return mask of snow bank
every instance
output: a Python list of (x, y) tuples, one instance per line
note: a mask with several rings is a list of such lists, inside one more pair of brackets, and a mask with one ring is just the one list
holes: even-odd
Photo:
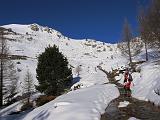
[(33, 110), (33, 111), (26, 115), (26, 117), (22, 120), (32, 120), (30, 119), (37, 120), (41, 120), (39, 119), (48, 120), (54, 120), (52, 119), (59, 120), (98, 120), (100, 119), (100, 115), (105, 112), (105, 109), (110, 101), (118, 97), (119, 95), (118, 89), (113, 85), (109, 84), (105, 84), (107, 85), (97, 85), (90, 87), (69, 92), (68, 94), (63, 95), (48, 103), (44, 105)]
[(157, 62), (148, 62), (146, 63), (139, 67), (141, 67), (141, 71), (142, 72), (133, 74), (134, 82), (133, 93), (133, 97), (143, 100), (151, 101), (158, 105), (160, 105), (160, 96), (156, 94), (154, 90), (155, 90), (159, 89), (160, 91), (160, 66), (155, 63)]
[(17, 101), (19, 102), (16, 102), (13, 104), (1, 110), (0, 111), (0, 116), (4, 116), (10, 114), (11, 112), (15, 112), (20, 111), (21, 108), (23, 104), (22, 101)]

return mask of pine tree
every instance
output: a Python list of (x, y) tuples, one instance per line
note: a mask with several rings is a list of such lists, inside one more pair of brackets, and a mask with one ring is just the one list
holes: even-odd
[(39, 82), (39, 86), (35, 86), (37, 87), (35, 88), (41, 92), (43, 92), (48, 95), (58, 95), (62, 93), (67, 86), (71, 81), (72, 77), (72, 73), (71, 68), (68, 68), (68, 62), (66, 57), (60, 52), (59, 53), (59, 49), (54, 45), (53, 47), (50, 46), (45, 49), (45, 50), (46, 51), (39, 55), (38, 59), (38, 63), (36, 71), (37, 73), (37, 79)]

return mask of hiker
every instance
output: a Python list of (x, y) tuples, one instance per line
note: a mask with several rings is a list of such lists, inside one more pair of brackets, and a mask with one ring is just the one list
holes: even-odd
[(133, 80), (131, 74), (130, 74), (128, 69), (126, 69), (124, 76), (124, 87), (126, 95), (129, 97), (131, 96), (131, 91), (130, 86), (131, 88), (131, 83)]

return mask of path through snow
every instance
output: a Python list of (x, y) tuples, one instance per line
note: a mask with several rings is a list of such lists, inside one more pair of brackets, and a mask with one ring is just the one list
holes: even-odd
[[(107, 72), (103, 70), (107, 75), (109, 80), (111, 83), (115, 83), (120, 92), (120, 96), (112, 101), (108, 106), (106, 109), (105, 113), (101, 116), (101, 120), (124, 120), (139, 119), (144, 120), (142, 119), (153, 120), (159, 120), (160, 116), (160, 108), (156, 107), (152, 104), (148, 102), (140, 100), (130, 97), (126, 97), (123, 92), (121, 92), (123, 88), (123, 85), (117, 82), (114, 75), (113, 76), (113, 72)], [(125, 102), (125, 106), (124, 104)], [(119, 106), (120, 105), (122, 106)]]

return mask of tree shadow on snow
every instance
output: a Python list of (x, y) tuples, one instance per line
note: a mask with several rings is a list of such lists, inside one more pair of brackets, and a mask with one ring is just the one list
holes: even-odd
[(48, 111), (41, 111), (38, 115), (33, 118), (32, 120), (46, 120), (50, 114)]
[[(159, 58), (160, 57), (160, 53), (157, 51), (149, 51), (148, 54), (148, 58), (149, 60), (153, 60)], [(145, 59), (146, 58), (146, 54), (144, 53), (145, 54), (141, 54), (140, 57), (141, 59)]]
[(78, 77), (73, 78), (72, 82), (72, 86), (73, 85), (78, 82), (80, 81), (81, 77), (78, 76)]

